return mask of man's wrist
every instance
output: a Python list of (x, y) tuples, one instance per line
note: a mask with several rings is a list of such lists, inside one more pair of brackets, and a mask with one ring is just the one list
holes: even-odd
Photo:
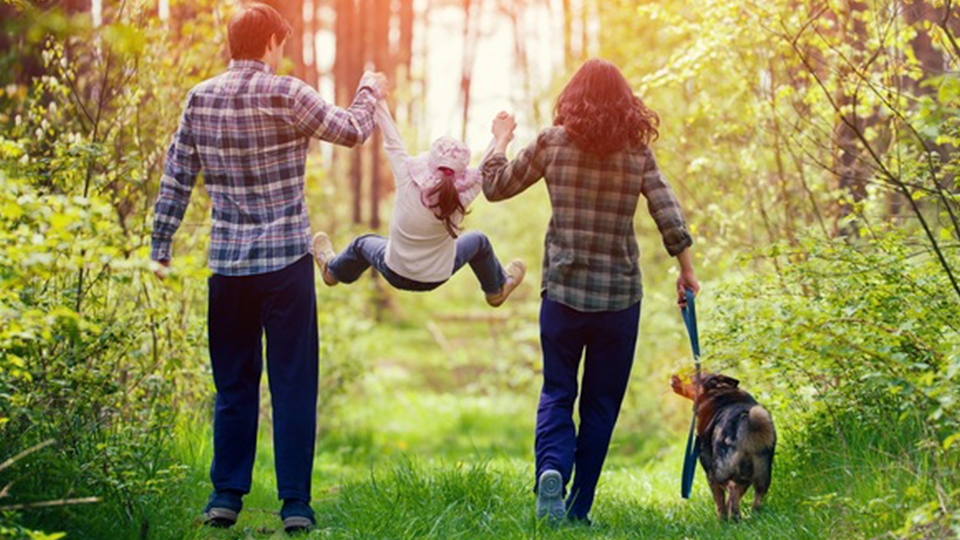
[(172, 257), (171, 250), (169, 245), (162, 246), (154, 245), (151, 250), (150, 259), (156, 262), (162, 263), (165, 262), (169, 263)]

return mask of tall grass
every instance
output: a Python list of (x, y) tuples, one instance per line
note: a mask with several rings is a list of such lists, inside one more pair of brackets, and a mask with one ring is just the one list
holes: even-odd
[[(667, 436), (673, 443), (651, 460), (614, 448), (601, 481), (590, 527), (578, 526), (551, 527), (534, 519), (533, 467), (529, 449), (533, 439), (531, 429), (515, 443), (473, 448), (463, 444), (442, 450), (446, 442), (465, 434), (456, 420), (464, 415), (475, 418), (470, 427), (479, 439), (496, 439), (497, 432), (514, 437), (529, 423), (512, 413), (480, 412), (466, 400), (449, 400), (440, 408), (437, 399), (413, 395), (394, 400), (384, 395), (375, 419), (356, 422), (335, 437), (322, 442), (315, 470), (313, 491), (319, 526), (308, 538), (367, 539), (641, 538), (646, 539), (849, 539), (889, 537), (886, 533), (903, 525), (910, 510), (931, 491), (925, 471), (932, 466), (929, 453), (911, 451), (910, 443), (925, 427), (914, 419), (907, 419), (885, 431), (860, 429), (855, 417), (839, 419), (845, 436), (836, 436), (836, 424), (806, 427), (782, 421), (772, 489), (760, 514), (747, 513), (742, 524), (719, 524), (705, 480), (699, 470), (692, 499), (679, 499), (680, 450), (684, 433), (674, 428)], [(283, 537), (277, 510), (269, 433), (263, 432), (254, 478), (255, 484), (237, 526), (227, 531), (208, 530), (197, 521), (210, 487), (205, 473), (210, 459), (210, 432), (202, 423), (190, 423), (178, 435), (180, 457), (190, 467), (182, 499), (176, 501), (181, 528), (174, 534), (154, 538), (234, 539)], [(431, 410), (435, 422), (401, 422), (408, 414), (414, 418)], [(372, 427), (396, 425), (407, 426), (381, 438)], [(402, 451), (396, 445), (396, 436), (408, 441)], [(957, 461), (937, 465), (960, 470)], [(954, 538), (947, 533), (926, 538)]]

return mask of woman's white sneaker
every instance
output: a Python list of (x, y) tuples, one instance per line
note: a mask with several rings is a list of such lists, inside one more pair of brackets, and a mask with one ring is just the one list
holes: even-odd
[(548, 518), (552, 522), (559, 522), (563, 520), (566, 514), (563, 498), (563, 482), (561, 474), (555, 470), (549, 469), (540, 474), (538, 481), (536, 507), (536, 515), (538, 519)]

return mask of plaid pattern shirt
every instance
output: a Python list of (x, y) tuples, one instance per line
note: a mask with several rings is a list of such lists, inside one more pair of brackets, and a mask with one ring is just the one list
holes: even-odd
[(692, 238), (686, 227), (680, 206), (672, 189), (658, 168), (650, 148), (633, 148), (602, 158), (579, 150), (560, 126), (544, 130), (509, 163), (504, 153), (495, 153), (481, 164), (484, 195), (491, 201), (503, 200), (517, 195), (541, 179), (545, 177), (552, 207), (552, 215), (546, 236), (542, 288), (549, 299), (584, 312), (615, 311), (629, 307), (642, 299), (641, 275), (638, 263), (639, 253), (633, 222), (640, 195), (644, 195), (669, 255), (676, 256), (692, 244)]
[(323, 101), (315, 90), (297, 78), (276, 75), (266, 63), (251, 60), (231, 61), (227, 72), (196, 85), (189, 93), (180, 124), (168, 151), (155, 210), (151, 258), (158, 261), (170, 260), (172, 239), (182, 220), (198, 175), (202, 171), (205, 186), (212, 203), (212, 227), (208, 265), (215, 274), (231, 276), (255, 275), (282, 269), (311, 252), (310, 226), (303, 193), (306, 157), (310, 137), (350, 147), (363, 143), (374, 129), (374, 113), (379, 90), (369, 74), (364, 75), (352, 105), (345, 110)]

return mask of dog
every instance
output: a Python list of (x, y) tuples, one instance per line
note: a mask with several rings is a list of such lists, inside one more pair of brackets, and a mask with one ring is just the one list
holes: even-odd
[(721, 374), (707, 373), (686, 384), (676, 374), (670, 379), (673, 392), (692, 400), (697, 399), (697, 443), (700, 463), (707, 477), (715, 502), (719, 521), (740, 520), (740, 500), (752, 485), (754, 490), (753, 512), (759, 512), (762, 500), (771, 485), (773, 461), (777, 438), (772, 416), (750, 394), (740, 389), (738, 380)]

